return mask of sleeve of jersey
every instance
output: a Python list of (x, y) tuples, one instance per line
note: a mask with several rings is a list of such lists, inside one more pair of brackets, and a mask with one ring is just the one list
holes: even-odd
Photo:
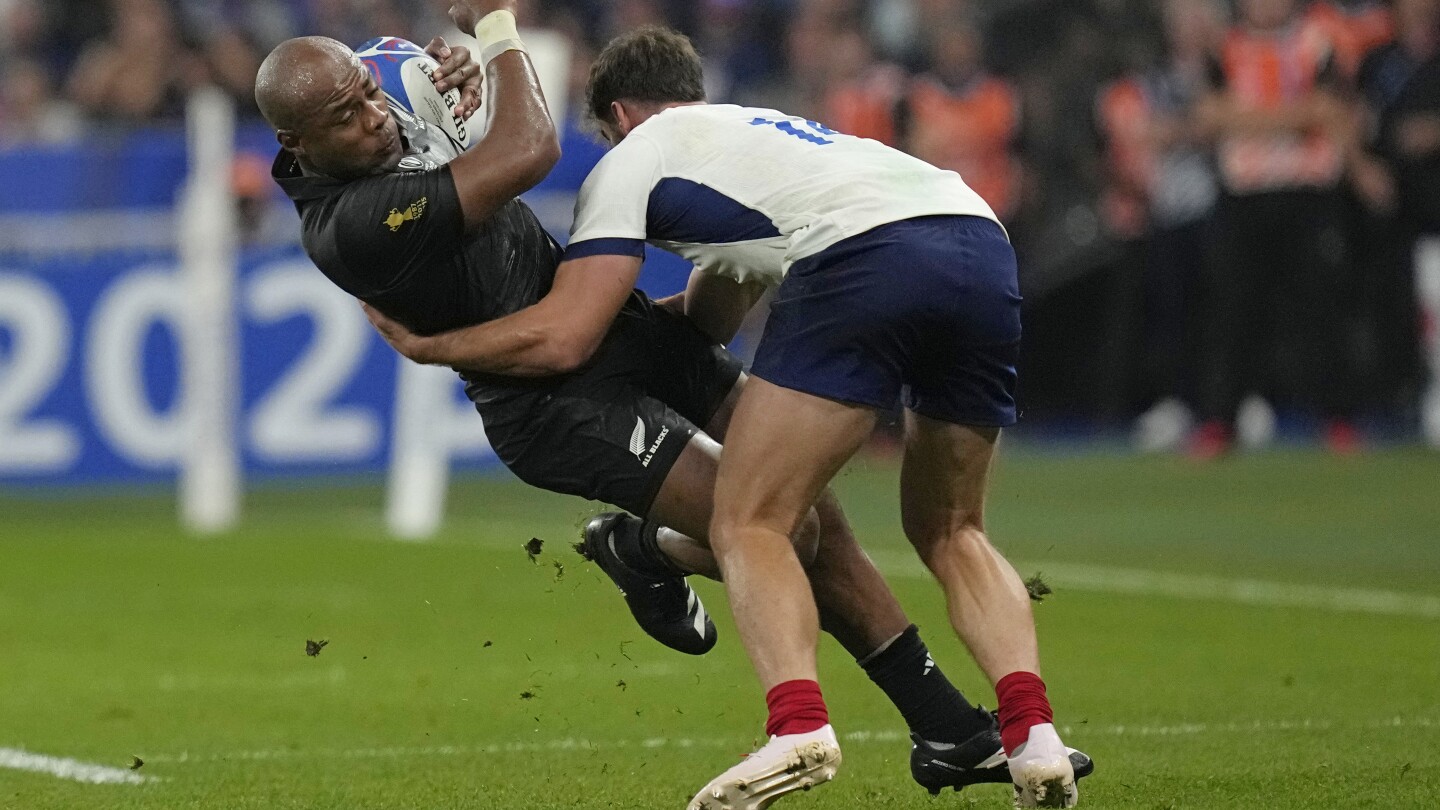
[(632, 136), (621, 142), (604, 157), (586, 179), (578, 195), (570, 241), (565, 254), (566, 260), (599, 255), (643, 256), (647, 233), (647, 212), (651, 192), (661, 177), (661, 158), (658, 148), (647, 139)]
[(448, 165), (431, 171), (388, 174), (358, 181), (348, 186), (338, 203), (334, 215), (338, 254), (352, 278), (370, 294), (383, 293), (437, 258), (447, 258), (459, 250), (463, 235), (463, 217), (457, 192)]

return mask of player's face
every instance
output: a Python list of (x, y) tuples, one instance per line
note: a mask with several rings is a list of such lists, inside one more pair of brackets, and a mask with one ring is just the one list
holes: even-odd
[(342, 180), (384, 173), (395, 169), (404, 154), (397, 123), (389, 111), (385, 97), (371, 74), (358, 60), (353, 60), (353, 67), (326, 100), (312, 114), (300, 136), (300, 154), (319, 172)]

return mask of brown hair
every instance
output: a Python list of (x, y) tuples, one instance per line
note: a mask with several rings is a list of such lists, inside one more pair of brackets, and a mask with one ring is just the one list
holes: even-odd
[(611, 102), (623, 100), (658, 104), (705, 101), (701, 59), (688, 37), (674, 30), (657, 26), (646, 26), (618, 36), (605, 46), (591, 67), (587, 84), (587, 112), (597, 121), (609, 121)]

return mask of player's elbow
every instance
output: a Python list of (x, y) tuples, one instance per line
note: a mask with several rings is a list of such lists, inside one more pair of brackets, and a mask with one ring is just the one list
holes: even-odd
[(526, 143), (517, 154), (518, 170), (523, 176), (527, 188), (537, 184), (545, 178), (558, 162), (562, 154), (558, 139), (553, 131), (544, 135), (538, 135)]
[(551, 350), (548, 354), (551, 368), (555, 373), (569, 373), (579, 369), (589, 362), (598, 347), (598, 341), (590, 339), (586, 336), (575, 334), (568, 334), (557, 337), (552, 343)]

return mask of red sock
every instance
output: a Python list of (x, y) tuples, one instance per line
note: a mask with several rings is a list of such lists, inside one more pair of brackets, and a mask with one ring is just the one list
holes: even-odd
[(1034, 673), (1017, 670), (1000, 679), (996, 686), (999, 722), (1002, 744), (1009, 756), (1028, 739), (1031, 726), (1053, 722), (1052, 710), (1046, 695), (1044, 682)]
[(769, 717), (766, 727), (766, 734), (774, 736), (807, 733), (818, 729), (828, 724), (828, 711), (817, 682), (810, 680), (792, 680), (777, 685), (765, 696), (769, 710)]

